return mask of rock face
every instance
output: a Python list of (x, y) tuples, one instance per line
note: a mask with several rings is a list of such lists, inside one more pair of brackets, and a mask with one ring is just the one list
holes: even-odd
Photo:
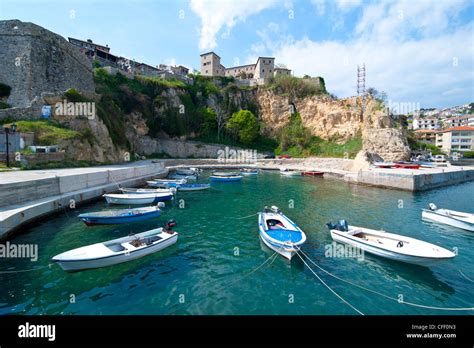
[(311, 130), (312, 134), (327, 140), (331, 139), (339, 143), (343, 143), (358, 134), (362, 134), (363, 144), (363, 149), (371, 154), (377, 154), (387, 161), (404, 160), (408, 159), (410, 152), (404, 132), (395, 128), (394, 122), (381, 110), (378, 101), (371, 99), (367, 100), (364, 113), (362, 111), (360, 98), (350, 98), (338, 100), (333, 99), (326, 95), (309, 97), (292, 100), (287, 96), (276, 95), (271, 91), (260, 89), (257, 94), (257, 99), (260, 112), (260, 117), (267, 125), (265, 129), (268, 136), (275, 136), (280, 128), (289, 121), (292, 108), (301, 115), (302, 120), (306, 127)]
[(27, 107), (36, 96), (40, 96), (44, 92), (63, 92), (71, 87), (79, 91), (86, 92), (94, 92), (94, 87), (91, 62), (75, 47), (60, 36), (32, 23), (22, 22), (18, 20), (0, 21), (0, 82), (8, 85), (12, 88), (8, 103), (14, 107)]

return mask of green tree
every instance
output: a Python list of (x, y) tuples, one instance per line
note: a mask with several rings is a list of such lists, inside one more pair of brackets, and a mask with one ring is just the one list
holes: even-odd
[(215, 133), (217, 130), (217, 115), (215, 111), (209, 107), (205, 108), (202, 108), (201, 111), (202, 115), (202, 119), (201, 134), (206, 136)]
[(232, 132), (238, 135), (238, 139), (243, 143), (247, 144), (251, 143), (258, 137), (259, 131), (259, 125), (256, 117), (251, 111), (247, 110), (241, 110), (234, 113), (227, 123), (226, 128)]

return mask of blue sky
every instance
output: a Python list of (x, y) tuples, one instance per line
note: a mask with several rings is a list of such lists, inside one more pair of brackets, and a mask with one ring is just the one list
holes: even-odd
[(88, 39), (110, 46), (112, 53), (154, 65), (161, 63), (175, 63), (199, 69), (199, 54), (213, 49), (220, 55), (225, 66), (254, 62), (259, 55), (276, 57), (276, 62), (284, 64), (298, 76), (306, 74), (324, 77), (329, 91), (340, 97), (355, 95), (357, 64), (365, 63), (367, 67), (367, 85), (386, 92), (391, 103), (416, 103), (423, 107), (442, 107), (462, 104), (474, 101), (474, 2), (467, 0), (387, 0), (383, 1), (341, 0), (253, 0), (103, 1), (88, 0), (68, 1), (0, 0), (0, 19), (18, 19), (38, 24), (65, 37)]

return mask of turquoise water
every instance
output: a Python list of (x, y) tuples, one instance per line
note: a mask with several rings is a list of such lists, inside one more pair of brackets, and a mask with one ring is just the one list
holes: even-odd
[[(277, 205), (306, 232), (308, 240), (303, 249), (309, 257), (322, 267), (338, 276), (396, 298), (402, 294), (405, 301), (438, 307), (473, 307), (474, 282), (474, 233), (421, 221), (421, 208), (431, 201), (440, 206), (462, 211), (474, 211), (474, 182), (415, 194), (407, 192), (351, 185), (341, 181), (306, 177), (282, 177), (277, 173), (264, 172), (257, 177), (245, 177), (241, 183), (214, 183), (209, 191), (180, 193), (159, 219), (123, 226), (86, 227), (76, 216), (81, 213), (106, 208), (106, 204), (101, 201), (53, 216), (40, 223), (36, 223), (12, 239), (11, 243), (39, 243), (39, 261), (0, 259), (0, 272), (23, 271), (12, 273), (0, 273), (0, 314), (232, 314), (357, 314), (323, 286), (297, 256), (290, 262), (280, 256), (267, 260), (274, 253), (262, 245), (258, 237), (257, 216), (245, 217), (257, 213), (264, 205)], [(363, 262), (353, 258), (325, 258), (325, 245), (333, 243), (324, 223), (345, 217), (351, 224), (390, 231), (434, 243), (449, 249), (457, 248), (459, 255), (454, 259), (426, 268), (395, 262), (366, 254)], [(58, 265), (47, 266), (51, 257), (66, 250), (154, 228), (172, 218), (177, 221), (176, 231), (180, 233), (178, 242), (167, 249), (141, 259), (110, 267), (73, 273), (64, 272)], [(366, 314), (470, 314), (474, 312), (449, 312), (406, 306), (341, 282), (314, 269), (328, 285), (359, 310)]]

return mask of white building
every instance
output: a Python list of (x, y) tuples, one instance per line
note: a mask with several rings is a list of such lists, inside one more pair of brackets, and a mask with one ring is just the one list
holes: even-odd
[(452, 152), (459, 152), (474, 151), (474, 127), (465, 126), (461, 126), (447, 129), (436, 133), (436, 145), (445, 152), (449, 154)]
[(444, 127), (449, 128), (464, 126), (468, 126), (471, 119), (471, 122), (474, 121), (474, 115), (468, 116), (470, 115), (465, 115), (467, 116), (458, 116), (454, 117), (446, 118), (443, 122)]
[(438, 122), (438, 118), (436, 117), (415, 117), (413, 120), (413, 128), (414, 130), (423, 129), (432, 130), (436, 130), (441, 128)]

